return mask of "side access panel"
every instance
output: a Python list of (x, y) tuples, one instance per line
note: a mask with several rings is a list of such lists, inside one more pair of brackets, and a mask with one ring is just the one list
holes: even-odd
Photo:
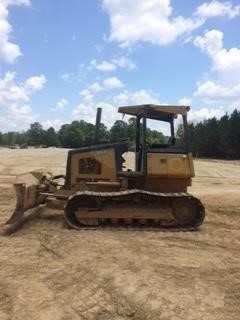
[(148, 176), (155, 176), (167, 178), (189, 178), (194, 176), (193, 160), (191, 152), (187, 154), (167, 153), (147, 153), (147, 172)]
[(73, 181), (78, 178), (82, 179), (91, 177), (93, 179), (112, 179), (116, 176), (115, 161), (115, 155), (114, 150), (112, 147), (111, 149), (99, 150), (88, 151), (81, 153), (77, 153), (72, 156), (71, 161), (72, 174), (71, 179)]
[(122, 164), (124, 160), (122, 157), (122, 154), (127, 151), (127, 145), (124, 143), (118, 142), (116, 143), (109, 143), (89, 146), (76, 149), (69, 151), (67, 163), (66, 174), (65, 188), (70, 189), (75, 186), (84, 181), (117, 181), (116, 172), (122, 170)]

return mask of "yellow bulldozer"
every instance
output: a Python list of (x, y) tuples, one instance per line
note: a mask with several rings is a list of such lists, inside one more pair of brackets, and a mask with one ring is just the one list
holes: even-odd
[[(123, 139), (118, 141), (99, 141), (98, 134), (101, 121), (101, 109), (97, 110), (95, 130), (95, 140), (93, 144), (69, 151), (67, 160), (65, 176), (54, 176), (50, 173), (40, 172), (31, 172), (28, 181), (24, 181), (24, 176), (20, 177), (14, 185), (17, 197), (16, 207), (7, 223), (10, 227), (23, 221), (27, 211), (31, 208), (40, 207), (63, 210), (67, 223), (71, 228), (78, 229), (94, 227), (100, 225), (123, 226), (151, 226), (159, 228), (171, 228), (191, 230), (201, 225), (204, 219), (205, 211), (201, 201), (187, 192), (187, 187), (191, 185), (191, 180), (194, 175), (193, 159), (190, 150), (187, 116), (190, 106), (176, 106), (145, 104), (144, 105), (128, 106), (119, 107), (118, 112), (134, 117), (136, 130), (135, 137), (135, 169), (124, 169), (124, 155), (128, 150), (128, 141)], [(167, 141), (151, 144), (148, 140), (148, 124), (151, 120), (159, 124), (168, 125), (170, 134)], [(177, 118), (182, 118), (182, 145), (176, 144), (175, 122)], [(59, 183), (60, 177), (65, 182)]]

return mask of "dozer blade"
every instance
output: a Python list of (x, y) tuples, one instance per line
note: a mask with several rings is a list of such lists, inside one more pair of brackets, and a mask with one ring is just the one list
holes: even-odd
[(14, 182), (14, 187), (16, 195), (16, 205), (14, 210), (12, 214), (5, 224), (8, 225), (4, 229), (3, 234), (9, 234), (15, 232), (26, 220), (30, 219), (31, 216), (35, 216), (37, 214), (30, 214), (25, 218), (25, 212), (32, 208), (36, 208), (40, 205), (45, 203), (45, 197), (42, 193), (49, 190), (48, 180), (48, 176), (44, 172), (36, 171), (37, 172), (32, 172), (18, 176), (15, 184)]
[(23, 183), (16, 183), (14, 185), (16, 196), (16, 206), (14, 211), (11, 216), (7, 221), (5, 224), (11, 224), (16, 222), (22, 219), (24, 214), (25, 208), (24, 209), (25, 199), (26, 185)]

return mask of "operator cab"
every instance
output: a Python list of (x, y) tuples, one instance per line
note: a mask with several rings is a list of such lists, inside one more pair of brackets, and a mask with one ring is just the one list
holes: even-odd
[[(135, 153), (135, 173), (140, 173), (145, 174), (147, 170), (147, 162), (148, 154), (153, 153), (163, 153), (187, 154), (189, 151), (189, 143), (187, 119), (187, 113), (191, 108), (188, 106), (173, 106), (165, 105), (143, 104), (145, 105), (127, 106), (119, 107), (118, 112), (136, 117)], [(168, 124), (169, 130), (169, 136), (164, 139), (166, 140), (152, 143), (148, 141), (148, 123), (153, 121), (158, 123), (156, 124), (158, 131), (162, 131), (163, 125), (166, 129), (166, 124)], [(176, 140), (174, 122), (178, 116), (182, 116), (182, 128), (183, 132), (182, 141), (182, 145), (176, 144)]]

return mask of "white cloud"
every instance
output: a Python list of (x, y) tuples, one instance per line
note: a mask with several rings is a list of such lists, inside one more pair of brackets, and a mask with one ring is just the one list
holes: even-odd
[(105, 61), (105, 60), (99, 63), (97, 63), (95, 59), (90, 62), (90, 67), (89, 67), (90, 69), (94, 68), (100, 71), (112, 71), (116, 69), (116, 68), (115, 64), (111, 63), (112, 62)]
[(119, 105), (137, 105), (146, 103), (159, 104), (160, 104), (158, 97), (151, 91), (149, 90), (141, 89), (143, 90), (139, 90), (131, 92), (126, 90), (117, 95), (113, 97), (113, 100), (114, 104)]
[(111, 78), (106, 78), (103, 82), (104, 87), (106, 90), (117, 89), (115, 88), (120, 88), (124, 87), (124, 84), (116, 77), (109, 77)]
[(229, 50), (224, 49), (220, 50), (214, 58), (214, 69), (220, 72), (225, 72), (233, 74), (234, 73), (238, 78), (239, 80), (240, 64), (240, 49), (238, 48), (232, 48)]
[(207, 19), (215, 17), (226, 17), (231, 19), (240, 15), (240, 5), (234, 6), (228, 1), (221, 1), (213, 0), (209, 2), (206, 2), (196, 8), (195, 12), (191, 16), (186, 18), (180, 15), (176, 16), (175, 17), (171, 3), (171, 0), (153, 0), (149, 1), (143, 0), (103, 0), (103, 8), (109, 15), (111, 28), (110, 33), (109, 40), (118, 42), (123, 46), (128, 46), (139, 41), (143, 41), (158, 45), (167, 45), (172, 43), (181, 36), (187, 36), (193, 31), (200, 27), (205, 23)]
[(15, 82), (16, 73), (12, 72), (7, 72), (4, 77), (5, 78), (0, 79), (0, 103), (5, 106), (9, 104), (10, 103), (19, 103), (17, 104), (28, 102), (29, 100), (30, 95), (36, 91), (41, 90), (46, 82), (46, 79), (44, 75), (36, 76), (28, 78), (25, 83), (21, 85), (17, 85)]
[(240, 82), (239, 78), (240, 70), (240, 49), (234, 47), (227, 50), (223, 45), (223, 33), (218, 30), (206, 30), (203, 36), (195, 37), (194, 44), (210, 57), (212, 63), (211, 74), (211, 78), (200, 82), (197, 85), (197, 89), (193, 96), (200, 98), (204, 102), (208, 104), (211, 103), (220, 102), (228, 104), (240, 99)]
[(184, 98), (179, 99), (178, 103), (180, 104), (178, 105), (189, 106), (190, 106), (192, 102), (192, 99), (184, 97)]
[(10, 36), (12, 31), (12, 27), (8, 21), (9, 9), (10, 6), (15, 6), (13, 5), (22, 6), (26, 6), (30, 5), (30, 0), (2, 0), (0, 3), (0, 61), (2, 60), (3, 61), (11, 64), (15, 62), (17, 58), (21, 56), (22, 54), (20, 49), (18, 45), (11, 42), (10, 40)]
[(75, 119), (79, 120), (83, 120), (90, 123), (94, 124), (95, 122), (96, 109), (94, 105), (92, 104), (90, 104), (86, 105), (85, 103), (81, 103), (75, 107), (72, 111), (72, 114)]
[[(152, 91), (144, 90), (145, 89), (137, 91), (130, 92), (125, 90), (119, 94), (109, 97), (107, 102), (105, 101), (94, 101), (93, 96), (91, 100), (90, 99), (87, 103), (85, 99), (73, 109), (72, 114), (75, 119), (82, 119), (86, 121), (94, 124), (96, 115), (96, 108), (99, 107), (103, 108), (102, 115), (102, 122), (109, 127), (113, 125), (114, 121), (118, 119), (122, 119), (122, 115), (117, 112), (119, 106), (124, 105), (133, 105), (147, 103), (154, 103), (158, 104), (159, 101), (156, 95), (154, 95)], [(125, 118), (128, 119), (128, 117)]]
[(70, 73), (63, 73), (65, 74), (61, 74), (60, 77), (62, 80), (66, 81), (70, 81), (70, 79), (71, 79), (73, 75)]
[(31, 113), (32, 111), (30, 106), (28, 105), (23, 105), (19, 107), (15, 104), (11, 104), (13, 105), (10, 105), (7, 111), (9, 115), (10, 114), (14, 116), (14, 117), (21, 118), (25, 118), (26, 116), (28, 117)]
[(149, 1), (141, 0), (136, 1), (124, 0), (119, 1), (113, 0), (103, 0), (103, 7), (110, 17), (111, 29), (109, 40), (112, 41), (116, 41), (126, 45), (139, 41), (146, 41), (160, 45), (166, 45), (172, 43), (180, 36), (194, 30), (203, 24), (203, 19), (196, 16), (192, 18), (185, 18), (181, 16), (173, 17), (173, 11), (170, 0), (153, 0)]
[(234, 86), (222, 86), (212, 81), (206, 81), (206, 82), (198, 84), (196, 92), (193, 94), (196, 96), (200, 96), (207, 103), (217, 102), (226, 100), (230, 100), (235, 99), (240, 97), (240, 83)]
[[(133, 105), (150, 104), (163, 104), (159, 99), (157, 95), (155, 94), (150, 90), (142, 89), (143, 90), (131, 91), (125, 90), (119, 94), (114, 96), (112, 100), (113, 100), (114, 105), (119, 106), (129, 106)], [(148, 122), (148, 126), (152, 129), (160, 129), (158, 128), (160, 127), (156, 128), (156, 122), (154, 121), (149, 120)], [(166, 127), (164, 123), (161, 127), (162, 132), (167, 133)], [(124, 118), (127, 121), (132, 116), (125, 115)], [(118, 115), (118, 118), (122, 117), (122, 115)]]
[(0, 79), (0, 104), (4, 106), (8, 105), (10, 103), (19, 102), (21, 103), (29, 101), (29, 97), (25, 91), (24, 86), (20, 86), (16, 85), (14, 81), (15, 79), (16, 74), (13, 72), (7, 72), (4, 77), (5, 78)]
[(218, 30), (209, 30), (211, 31), (206, 31), (202, 37), (201, 36), (195, 37), (194, 44), (198, 47), (204, 52), (206, 52), (212, 61), (212, 65), (213, 70), (218, 72), (221, 75), (225, 75), (229, 78), (233, 77), (239, 81), (240, 65), (240, 48), (234, 47), (228, 50), (223, 47), (223, 33)]
[(97, 108), (102, 108), (102, 117), (101, 122), (105, 124), (105, 125), (109, 127), (113, 125), (113, 124), (115, 120), (120, 118), (120, 116), (117, 112), (117, 107), (110, 103), (104, 102), (96, 102), (98, 103), (93, 103), (89, 105), (87, 105), (83, 103), (81, 103), (74, 108), (72, 112), (72, 114), (75, 119), (82, 120), (86, 121), (95, 125), (96, 113)]
[(129, 58), (125, 56), (123, 56), (121, 57), (112, 59), (112, 62), (117, 66), (122, 68), (126, 68), (127, 70), (131, 70), (136, 69), (136, 66), (134, 62)]
[(68, 101), (63, 98), (61, 100), (57, 102), (57, 106), (58, 108), (62, 109), (68, 105)]
[(224, 108), (220, 107), (218, 108), (202, 108), (198, 110), (194, 111), (193, 109), (190, 110), (188, 114), (188, 121), (191, 122), (197, 122), (195, 123), (205, 120), (210, 119), (214, 117), (218, 118), (218, 119), (222, 117), (226, 112)]
[(25, 85), (25, 89), (29, 92), (33, 92), (38, 90), (42, 90), (43, 87), (46, 82), (46, 77), (43, 75), (39, 75), (41, 76), (35, 76), (31, 77), (26, 81)]
[(0, 104), (2, 105), (6, 105), (9, 103), (19, 102), (22, 103), (29, 101), (29, 98), (24, 89), (24, 87), (18, 86), (14, 83), (14, 81), (16, 74), (13, 72), (7, 72), (4, 78), (0, 80)]
[(24, 83), (20, 84), (16, 84), (16, 73), (12, 72), (7, 72), (2, 79), (0, 77), (0, 108), (2, 119), (1, 130), (20, 130), (27, 127), (31, 123), (35, 120), (36, 116), (34, 115), (30, 105), (29, 104), (31, 95), (37, 91), (42, 89), (44, 84), (46, 80), (45, 76), (36, 76), (28, 78)]
[(96, 69), (100, 71), (107, 72), (116, 70), (118, 68), (123, 68), (129, 70), (137, 69), (135, 64), (129, 57), (125, 56), (120, 56), (122, 57), (116, 57), (109, 60), (110, 61), (104, 60), (100, 62), (97, 62), (96, 59), (91, 60), (89, 67), (89, 69)]
[(80, 93), (80, 95), (83, 99), (84, 103), (88, 104), (91, 103), (94, 97), (94, 94), (92, 93), (91, 92), (89, 89), (85, 89), (81, 91), (80, 91), (79, 95)]
[(78, 93), (82, 96), (86, 96), (90, 94), (90, 91), (88, 89), (84, 89), (82, 90)]
[(209, 31), (207, 30), (204, 35), (205, 36), (197, 36), (194, 40), (194, 45), (198, 47), (204, 52), (206, 52), (209, 56), (214, 58), (214, 55), (219, 52), (222, 48), (222, 44), (223, 34), (221, 31), (217, 30), (213, 30)]
[[(109, 129), (116, 120), (122, 119), (122, 115), (117, 112), (119, 106), (129, 105), (137, 105), (146, 103), (161, 104), (168, 104), (166, 103), (162, 103), (157, 96), (153, 92), (148, 90), (143, 89), (141, 90), (131, 92), (126, 90), (125, 90), (119, 94), (113, 96), (106, 102), (100, 101), (96, 102), (92, 100), (90, 103), (85, 103), (85, 101), (79, 104), (74, 108), (72, 112), (72, 116), (76, 119), (80, 120), (84, 120), (93, 124), (95, 123), (96, 111), (97, 107), (102, 107), (102, 121)], [(226, 112), (226, 108), (219, 104), (218, 103), (219, 107), (203, 107), (196, 111), (193, 106), (188, 114), (188, 118), (190, 122), (197, 122), (214, 117), (219, 118), (223, 116)], [(179, 105), (190, 105), (192, 101), (188, 98), (183, 98), (179, 100)], [(165, 134), (169, 136), (169, 126), (161, 124), (160, 130)], [(159, 126), (154, 122), (149, 121), (148, 125), (153, 129), (159, 130)], [(131, 117), (126, 115), (123, 119), (127, 121)], [(234, 108), (234, 105), (227, 109), (231, 112)]]
[(234, 6), (230, 3), (232, 2), (226, 1), (227, 2), (213, 0), (213, 1), (204, 3), (197, 8), (196, 13), (199, 17), (208, 18), (214, 17), (225, 16), (231, 19), (236, 17), (240, 15), (240, 5)]
[(82, 96), (85, 102), (89, 102), (94, 98), (95, 94), (100, 92), (103, 91), (107, 91), (124, 87), (124, 84), (116, 77), (110, 77), (103, 80), (102, 83), (96, 82), (87, 86), (87, 87), (79, 92), (79, 95)]
[(94, 93), (100, 92), (101, 91), (105, 89), (97, 82), (94, 82), (93, 84), (89, 86), (89, 90)]
[(32, 111), (32, 110), (30, 106), (31, 105), (25, 104), (20, 105), (16, 103), (11, 103), (8, 107), (3, 110), (1, 110), (2, 115), (0, 121), (1, 126), (1, 130), (2, 132), (11, 131), (21, 131), (22, 129), (26, 129), (30, 124), (36, 121), (36, 116)]
[(52, 120), (47, 120), (41, 123), (43, 127), (45, 130), (51, 127), (52, 127), (56, 130), (59, 130), (63, 124), (66, 124), (66, 122), (64, 122), (60, 119), (50, 119)]

